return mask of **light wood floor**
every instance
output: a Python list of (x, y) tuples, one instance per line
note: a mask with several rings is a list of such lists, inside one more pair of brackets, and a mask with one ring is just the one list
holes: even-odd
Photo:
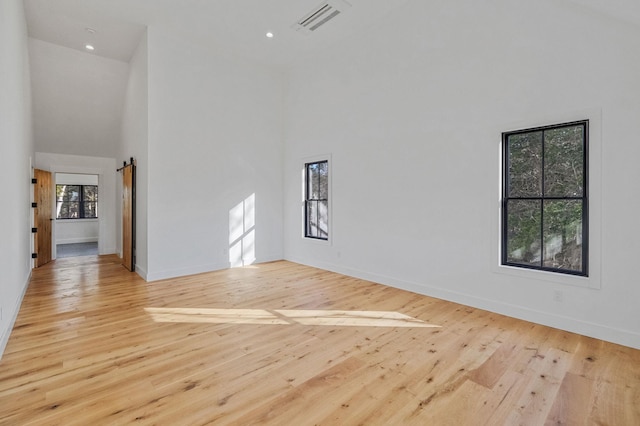
[(170, 425), (214, 424), (333, 425), (526, 425), (561, 424), (590, 425), (640, 425), (640, 351), (471, 308), (283, 261), (157, 282), (147, 283), (124, 269), (113, 256), (59, 259), (35, 272), (0, 366), (0, 425), (38, 425), (147, 424)]

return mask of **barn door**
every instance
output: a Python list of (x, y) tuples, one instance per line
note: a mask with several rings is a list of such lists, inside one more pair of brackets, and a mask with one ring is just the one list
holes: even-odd
[(126, 164), (121, 168), (123, 180), (122, 195), (122, 263), (129, 271), (135, 271), (135, 163), (132, 157), (130, 164)]
[(39, 267), (51, 261), (52, 253), (52, 173), (34, 168), (34, 247), (35, 267)]

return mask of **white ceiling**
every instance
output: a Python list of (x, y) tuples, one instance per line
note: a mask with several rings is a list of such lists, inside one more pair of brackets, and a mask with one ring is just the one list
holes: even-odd
[[(329, 45), (375, 23), (410, 0), (347, 0), (352, 6), (310, 36), (292, 29), (294, 23), (320, 4), (322, 0), (24, 0), (30, 37), (84, 51), (87, 43), (95, 44), (94, 54), (128, 62), (145, 28), (156, 25), (170, 28), (201, 41), (266, 64), (275, 65), (288, 65), (305, 53)], [(269, 40), (265, 34), (270, 31), (276, 36)], [(94, 34), (87, 33), (86, 28), (96, 29)]]
[[(291, 29), (292, 24), (319, 5), (322, 0), (24, 0), (30, 37), (84, 51), (84, 45), (88, 43), (95, 45), (94, 54), (128, 62), (147, 26), (161, 25), (240, 55), (265, 64), (284, 66), (293, 64), (303, 56), (321, 48), (325, 48), (367, 27), (375, 26), (379, 21), (409, 1), (440, 1), (436, 0), (348, 0), (352, 7), (309, 36)], [(585, 10), (604, 14), (616, 19), (640, 26), (640, 0), (554, 0)], [(268, 30), (276, 36), (272, 39), (264, 37)], [(96, 29), (94, 34), (87, 33), (86, 28)], [(424, 23), (428, 26), (428, 16)]]
[[(86, 51), (84, 45), (89, 44), (96, 46), (95, 54), (125, 62), (129, 61), (146, 27), (142, 25), (123, 19), (102, 14), (99, 10), (93, 7), (94, 1), (24, 0), (29, 36), (37, 39), (79, 50)], [(95, 34), (88, 33), (87, 28), (95, 29)]]

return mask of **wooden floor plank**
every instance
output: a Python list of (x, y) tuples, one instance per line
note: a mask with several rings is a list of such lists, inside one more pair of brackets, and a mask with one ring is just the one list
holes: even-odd
[(640, 351), (472, 308), (285, 261), (275, 262), (149, 283), (123, 269), (115, 255), (60, 259), (34, 271), (0, 367), (0, 425), (172, 424), (373, 425), (406, 424), (423, 425), (585, 424), (640, 425)]

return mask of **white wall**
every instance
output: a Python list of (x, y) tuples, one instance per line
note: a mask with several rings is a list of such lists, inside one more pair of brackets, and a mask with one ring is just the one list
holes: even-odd
[[(91, 174), (98, 175), (98, 191), (99, 195), (98, 212), (98, 254), (109, 254), (116, 253), (116, 242), (119, 237), (116, 232), (116, 218), (119, 213), (116, 209), (116, 187), (117, 181), (116, 162), (115, 158), (107, 158), (35, 152), (35, 167), (55, 173), (64, 173)], [(52, 240), (57, 241), (57, 235), (58, 225), (53, 228)], [(54, 245), (53, 250), (54, 259), (56, 254)]]
[[(202, 40), (189, 40), (160, 27), (148, 27), (149, 148), (148, 155), (148, 279), (152, 280), (224, 268), (230, 266), (229, 253), (235, 243), (235, 224), (238, 219), (245, 226), (240, 237), (245, 239), (245, 262), (282, 259), (282, 74), (244, 62), (220, 52)], [(253, 195), (255, 200), (254, 223), (235, 216), (240, 206)], [(254, 247), (247, 239), (255, 236)]]
[(57, 220), (55, 224), (55, 244), (67, 244), (93, 242), (99, 242), (99, 219), (65, 219), (63, 220)]
[(98, 185), (98, 176), (91, 174), (65, 173), (56, 173), (55, 178), (55, 184), (81, 185)]
[[(147, 241), (147, 228), (148, 160), (148, 80), (147, 37), (145, 32), (129, 64), (129, 75), (124, 100), (121, 143), (118, 156), (118, 160), (125, 161), (133, 156), (136, 161), (136, 272), (146, 279), (148, 266)], [(118, 183), (118, 212), (121, 212), (121, 193), (122, 185)], [(122, 224), (121, 215), (118, 214), (117, 226), (119, 235), (121, 235)], [(121, 238), (117, 238), (118, 250), (121, 253)]]
[(4, 208), (0, 209), (0, 269), (2, 273), (0, 280), (0, 358), (4, 351), (30, 277), (32, 241), (31, 227), (33, 214), (29, 204), (33, 198), (30, 180), (32, 176), (31, 165), (33, 146), (31, 115), (31, 95), (29, 79), (29, 59), (27, 53), (27, 31), (22, 0), (2, 0), (0, 6), (0, 179), (3, 183)]
[(123, 102), (128, 73), (128, 64), (118, 61), (60, 46), (35, 39), (29, 39), (34, 112), (34, 131), (36, 151), (75, 155), (115, 158), (119, 144)]
[[(640, 348), (640, 288), (635, 264), (640, 256), (637, 213), (640, 209), (640, 150), (636, 129), (640, 112), (640, 29), (563, 2), (549, 1), (532, 2), (412, 1), (373, 29), (312, 58), (304, 58), (290, 72), (285, 103), (285, 258), (620, 343)], [(592, 119), (591, 196), (591, 278), (562, 278), (540, 272), (508, 273), (498, 265), (499, 147), (502, 131), (576, 118)], [(301, 239), (301, 159), (318, 154), (332, 154), (332, 244), (324, 245)], [(553, 300), (557, 291), (563, 295), (563, 302)]]

